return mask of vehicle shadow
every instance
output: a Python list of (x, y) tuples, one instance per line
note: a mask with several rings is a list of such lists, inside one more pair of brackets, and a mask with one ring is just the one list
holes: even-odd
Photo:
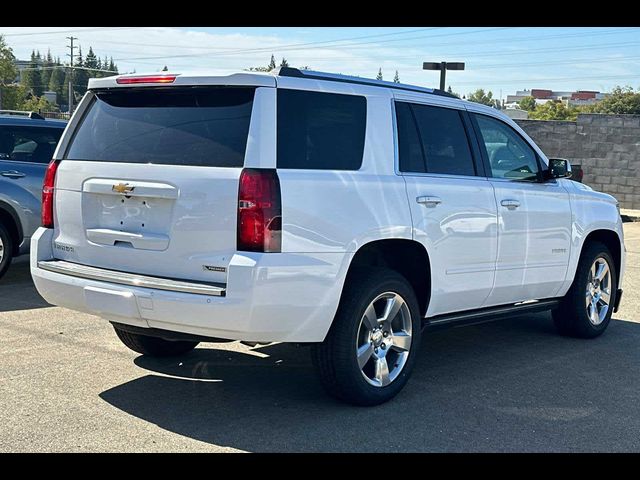
[(151, 373), (101, 393), (100, 398), (117, 408), (169, 431), (205, 442), (254, 452), (343, 451), (598, 451), (633, 450), (640, 448), (640, 403), (638, 399), (640, 348), (640, 323), (614, 320), (605, 335), (595, 340), (578, 340), (558, 336), (547, 313), (426, 334), (412, 379), (395, 400), (375, 408), (359, 408), (337, 402), (324, 394), (313, 372), (306, 347), (274, 344), (242, 353), (205, 346), (177, 359), (152, 359), (141, 356), (134, 363)]
[(0, 313), (21, 310), (25, 310), (38, 308), (51, 307), (38, 293), (34, 286), (30, 272), (28, 256), (24, 256), (13, 260), (12, 264), (4, 277), (0, 279)]

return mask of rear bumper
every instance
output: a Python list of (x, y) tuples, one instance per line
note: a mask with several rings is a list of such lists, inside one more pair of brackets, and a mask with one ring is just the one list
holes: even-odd
[[(81, 273), (66, 271), (61, 266), (74, 269), (64, 262), (54, 262), (52, 247), (53, 230), (41, 228), (33, 236), (31, 246), (31, 273), (38, 292), (50, 303), (83, 312), (98, 315), (110, 321), (138, 327), (160, 329), (208, 337), (259, 342), (320, 342), (325, 337), (336, 311), (351, 254), (336, 253), (319, 254), (269, 254), (237, 253), (232, 258), (228, 269), (227, 286), (217, 293), (213, 290), (196, 293), (168, 288), (166, 284), (159, 288), (150, 288), (154, 283), (134, 283), (131, 278), (159, 280), (155, 277), (135, 276), (90, 267)], [(177, 282), (186, 286), (202, 285), (189, 282)]]

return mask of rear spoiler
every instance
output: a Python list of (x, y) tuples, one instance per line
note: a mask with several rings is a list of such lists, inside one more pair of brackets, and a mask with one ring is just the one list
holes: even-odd
[[(222, 76), (175, 74), (167, 72), (156, 72), (147, 74), (132, 74), (122, 75), (100, 78), (90, 78), (88, 85), (88, 90), (111, 88), (146, 87), (169, 86), (206, 86), (211, 85), (242, 86), (271, 87), (276, 87), (276, 80), (274, 76), (261, 73), (238, 73)], [(156, 80), (168, 77), (175, 77), (175, 80), (169, 82)], [(118, 80), (122, 81), (124, 79), (130, 80), (126, 83), (118, 83)], [(142, 80), (135, 83), (130, 83), (131, 79)], [(150, 79), (146, 83), (144, 79)]]

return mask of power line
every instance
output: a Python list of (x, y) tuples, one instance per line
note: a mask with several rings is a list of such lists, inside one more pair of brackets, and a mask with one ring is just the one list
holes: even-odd
[[(398, 32), (394, 32), (354, 37), (350, 37), (339, 39), (285, 45), (286, 46), (299, 46), (332, 43), (369, 38), (382, 37), (425, 31), (440, 29), (445, 27), (432, 27), (428, 28), (423, 28)], [(238, 49), (234, 47), (215, 47), (193, 46), (183, 46), (172, 44), (150, 44), (112, 41), (102, 41), (99, 43), (116, 44), (139, 46), (173, 48), (183, 48), (209, 50), (232, 51), (237, 51)]]
[[(293, 44), (274, 47), (275, 46), (247, 49), (242, 49), (217, 53), (216, 56), (222, 56), (251, 53), (257, 53), (273, 51), (279, 52), (323, 48), (327, 47), (315, 45), (320, 42), (309, 42), (305, 48), (302, 44)], [(136, 60), (178, 58), (184, 58), (205, 56), (212, 55), (211, 51), (206, 53), (200, 53), (173, 55), (140, 57), (116, 58), (115, 61), (132, 61)], [(495, 27), (497, 28), (475, 30), (466, 32), (455, 32), (416, 38), (431, 38), (435, 37), (465, 35), (483, 32), (508, 29), (513, 27)], [(350, 47), (357, 45), (374, 44), (387, 43), (406, 39), (393, 39), (387, 40), (364, 42), (349, 43), (337, 46), (341, 48)]]
[(34, 32), (16, 33), (12, 33), (2, 34), (6, 37), (17, 36), (24, 36), (45, 35), (52, 34), (73, 33), (77, 33), (97, 31), (122, 30), (139, 28), (137, 27), (101, 27), (97, 28), (83, 29), (63, 30), (44, 32)]

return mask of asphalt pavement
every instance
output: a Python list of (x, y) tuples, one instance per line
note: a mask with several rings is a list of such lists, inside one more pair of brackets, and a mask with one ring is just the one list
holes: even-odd
[(406, 388), (391, 402), (375, 408), (359, 408), (341, 404), (325, 395), (314, 375), (306, 348), (280, 344), (251, 348), (236, 343), (204, 344), (191, 353), (176, 359), (145, 359), (120, 344), (108, 321), (46, 304), (37, 294), (31, 280), (26, 259), (19, 259), (0, 283), (0, 452), (165, 451), (333, 452), (368, 451), (379, 452), (640, 451), (640, 223), (626, 223), (625, 230), (628, 259), (622, 307), (603, 336), (590, 341), (558, 337), (548, 314), (538, 314), (425, 334), (414, 373)]

